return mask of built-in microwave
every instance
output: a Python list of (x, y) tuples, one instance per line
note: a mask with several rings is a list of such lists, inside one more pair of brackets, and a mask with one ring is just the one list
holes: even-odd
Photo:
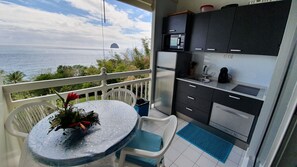
[(168, 34), (170, 35), (165, 35), (164, 38), (164, 45), (163, 49), (166, 50), (184, 50), (185, 36), (184, 34)]

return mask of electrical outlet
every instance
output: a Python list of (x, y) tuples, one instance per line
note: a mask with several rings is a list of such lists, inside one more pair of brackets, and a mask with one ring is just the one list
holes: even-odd
[(233, 55), (231, 54), (226, 54), (225, 53), (224, 58), (228, 59), (232, 59), (233, 57)]

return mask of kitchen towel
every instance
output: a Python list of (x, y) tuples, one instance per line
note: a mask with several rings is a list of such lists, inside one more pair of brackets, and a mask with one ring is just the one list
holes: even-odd
[(204, 151), (215, 158), (224, 163), (227, 159), (230, 153), (233, 146), (231, 143), (207, 131), (192, 123), (187, 124), (184, 128), (177, 132), (178, 135), (191, 143)]

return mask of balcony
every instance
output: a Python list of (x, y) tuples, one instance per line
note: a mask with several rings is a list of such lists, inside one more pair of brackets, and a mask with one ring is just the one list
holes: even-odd
[[(71, 92), (75, 92), (82, 97), (75, 101), (76, 103), (93, 100), (99, 100), (103, 98), (105, 93), (110, 89), (121, 88), (129, 89), (135, 93), (137, 97), (141, 98), (150, 99), (151, 95), (151, 76), (129, 81), (124, 81), (116, 83), (107, 84), (107, 80), (123, 78), (130, 76), (151, 75), (151, 69), (116, 73), (106, 73), (104, 67), (101, 74), (97, 75), (58, 79), (42, 81), (29, 82), (7, 85), (1, 85), (0, 93), (1, 99), (0, 104), (2, 111), (0, 112), (1, 116), (1, 124), (3, 125), (6, 118), (10, 111), (19, 106), (28, 103), (40, 101), (47, 101), (55, 104), (58, 97), (54, 94), (51, 94), (18, 100), (13, 100), (12, 95), (13, 93), (43, 89), (47, 89), (67, 85), (72, 85), (89, 82), (101, 82), (100, 86), (93, 87), (84, 89), (74, 90)], [(226, 164), (223, 164), (192, 144), (180, 137), (175, 135), (173, 142), (165, 154), (165, 164), (168, 166), (173, 165), (181, 166), (185, 163), (192, 165), (197, 165), (201, 164), (213, 166), (228, 165), (237, 166), (241, 166), (245, 153), (245, 151), (236, 146), (232, 149), (231, 153), (226, 162)], [(2, 162), (7, 163), (2, 166), (14, 167), (18, 165), (23, 141), (17, 139), (17, 138), (6, 133), (2, 125), (1, 136), (1, 156)], [(147, 129), (161, 135), (164, 128), (160, 125), (156, 124), (157, 125), (146, 127)], [(162, 118), (167, 116), (154, 109), (150, 109), (149, 116)], [(187, 122), (179, 118), (178, 121), (178, 130), (182, 129), (183, 127), (187, 125)], [(60, 94), (64, 97), (70, 92), (64, 92)], [(91, 165), (99, 163), (95, 161)]]
[[(33, 97), (22, 99), (14, 100), (12, 96), (13, 93), (43, 89), (48, 89), (56, 87), (68, 85), (72, 85), (90, 82), (102, 83), (98, 86), (76, 90), (70, 92), (75, 92), (80, 95), (80, 99), (76, 99), (75, 103), (93, 100), (98, 100), (102, 99), (107, 91), (112, 89), (119, 88), (124, 88), (133, 91), (138, 98), (150, 99), (150, 94), (151, 76), (150, 78), (151, 71), (150, 69), (144, 70), (139, 70), (126, 72), (112, 73), (106, 73), (105, 67), (101, 69), (101, 74), (97, 75), (67, 78), (50, 80), (20, 83), (7, 85), (3, 85), (1, 77), (0, 80), (1, 80), (0, 87), (0, 106), (1, 110), (0, 114), (1, 118), (0, 123), (2, 128), (0, 132), (1, 140), (0, 148), (1, 156), (1, 161), (5, 163), (3, 166), (18, 166), (19, 159), (21, 152), (21, 148), (23, 141), (17, 141), (17, 138), (10, 135), (6, 132), (3, 125), (10, 111), (24, 104), (33, 102), (42, 101), (46, 101), (55, 104), (58, 97), (54, 94), (50, 94)], [(121, 79), (129, 76), (133, 76), (140, 79), (131, 80), (108, 84), (107, 81), (113, 79)], [(62, 92), (61, 96), (65, 97), (69, 92)], [(142, 76), (141, 78), (138, 76)]]

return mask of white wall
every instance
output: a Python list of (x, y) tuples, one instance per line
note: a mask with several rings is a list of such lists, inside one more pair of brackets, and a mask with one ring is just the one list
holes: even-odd
[(6, 107), (4, 103), (4, 99), (2, 87), (2, 77), (0, 74), (0, 126), (1, 124), (0, 129), (0, 158), (1, 162), (3, 162), (2, 166), (7, 166), (7, 161), (6, 156), (7, 154), (6, 145), (5, 130), (3, 124), (4, 126), (5, 118), (5, 111), (4, 111)]
[(6, 101), (4, 97), (4, 93), (2, 88), (3, 82), (3, 78), (0, 74), (0, 163), (1, 161), (0, 166), (3, 167), (13, 167), (18, 166), (19, 158), (21, 152), (17, 138), (13, 136), (8, 134), (6, 130), (4, 128), (4, 123), (9, 113), (8, 112)]
[(277, 57), (275, 56), (252, 55), (238, 54), (211, 53), (198, 53), (198, 52), (193, 55), (193, 61), (198, 62), (198, 67), (195, 72), (202, 74), (201, 73), (203, 65), (207, 65), (209, 67), (208, 74), (214, 74), (214, 77), (217, 78), (222, 67), (227, 67), (228, 71), (231, 75), (233, 80), (246, 83), (263, 86), (268, 88), (269, 86), (274, 69)]

